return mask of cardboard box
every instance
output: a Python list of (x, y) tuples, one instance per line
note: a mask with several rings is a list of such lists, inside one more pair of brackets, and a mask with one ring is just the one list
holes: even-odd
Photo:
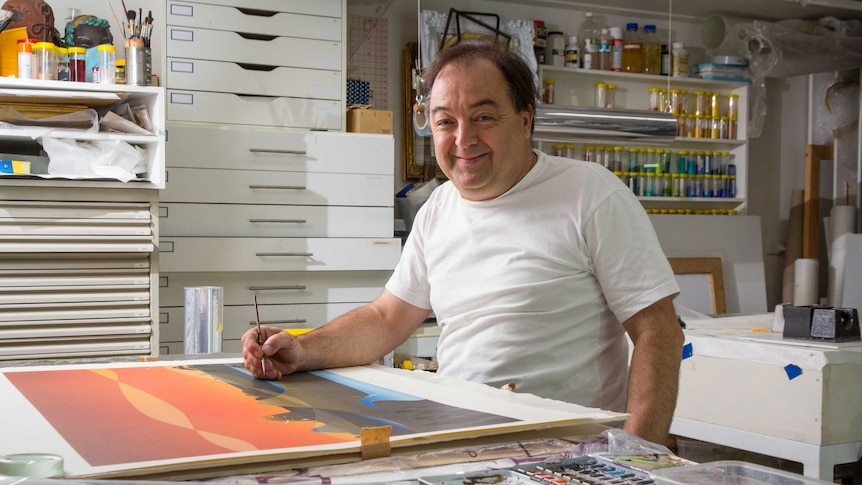
[(357, 109), (349, 109), (347, 112), (347, 131), (355, 133), (388, 134), (392, 134), (392, 112), (385, 110)]

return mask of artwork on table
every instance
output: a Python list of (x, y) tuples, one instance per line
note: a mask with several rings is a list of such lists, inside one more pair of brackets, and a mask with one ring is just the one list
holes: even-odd
[(160, 469), (192, 469), (217, 459), (220, 463), (276, 460), (296, 455), (348, 452), (358, 450), (361, 428), (391, 426), (391, 444), (435, 441), (546, 426), (620, 419), (617, 414), (568, 404), (559, 411), (539, 406), (540, 398), (526, 405), (493, 388), (491, 397), (470, 395), (474, 383), (463, 389), (380, 366), (362, 367), (294, 374), (277, 381), (257, 380), (236, 359), (176, 362), (7, 368), (0, 377), (0, 428), (5, 436), (0, 442), (0, 454), (41, 451), (59, 454), (65, 458), (67, 476), (123, 476), (123, 470)]

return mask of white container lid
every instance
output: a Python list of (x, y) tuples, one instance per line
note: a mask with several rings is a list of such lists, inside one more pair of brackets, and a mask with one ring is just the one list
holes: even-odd
[(40, 453), (23, 453), (0, 456), (0, 475), (40, 478), (61, 477), (64, 472), (64, 465), (63, 458), (57, 455)]

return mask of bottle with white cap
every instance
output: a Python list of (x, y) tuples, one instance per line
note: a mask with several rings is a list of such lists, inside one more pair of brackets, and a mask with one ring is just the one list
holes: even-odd
[(574, 68), (580, 68), (580, 49), (578, 41), (578, 38), (575, 34), (569, 37), (568, 43), (565, 50), (565, 67)]
[(623, 41), (622, 30), (620, 27), (610, 27), (609, 32), (611, 39), (611, 70), (617, 72), (623, 71), (622, 70)]
[(682, 42), (674, 42), (672, 45), (672, 60), (671, 64), (673, 77), (689, 77), (688, 54)]

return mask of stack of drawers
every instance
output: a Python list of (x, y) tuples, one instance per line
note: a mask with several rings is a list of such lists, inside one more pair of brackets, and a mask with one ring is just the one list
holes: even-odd
[(344, 129), (344, 83), (343, 0), (316, 0), (312, 2), (297, 0), (203, 0), (199, 2), (167, 1), (166, 79), (167, 93), (167, 120), (337, 130)]
[(379, 296), (400, 255), (400, 240), (393, 237), (394, 142), (392, 136), (343, 133), (344, 111), (342, 0), (307, 1), (249, 0), (237, 9), (219, 0), (205, 0), (207, 4), (169, 1), (168, 8), (167, 76), (169, 141), (166, 150), (166, 187), (160, 196), (160, 352), (181, 354), (183, 334), (183, 294), (185, 286), (224, 286), (224, 352), (240, 351), (240, 338), (255, 318), (251, 297), (258, 295), (261, 323), (288, 328), (316, 327)]

